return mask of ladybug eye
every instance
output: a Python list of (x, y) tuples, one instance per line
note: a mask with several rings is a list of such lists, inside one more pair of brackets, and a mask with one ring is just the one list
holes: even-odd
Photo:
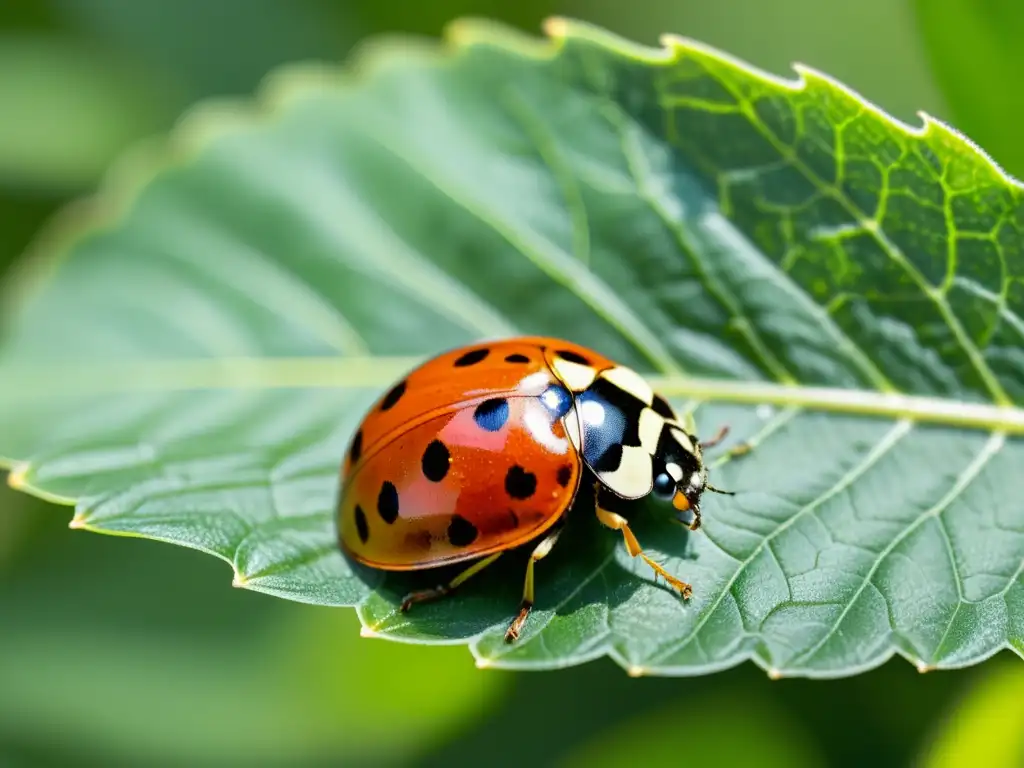
[(655, 476), (653, 492), (655, 496), (662, 499), (669, 499), (673, 497), (676, 489), (676, 484), (673, 478), (666, 472), (663, 471)]

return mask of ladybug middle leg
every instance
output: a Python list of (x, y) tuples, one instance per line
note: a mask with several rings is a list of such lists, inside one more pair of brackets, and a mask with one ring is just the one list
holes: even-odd
[(507, 629), (504, 640), (509, 644), (517, 640), (534, 604), (534, 564), (548, 555), (558, 539), (564, 524), (564, 519), (556, 524), (553, 530), (548, 533), (533, 550), (528, 561), (524, 585), (523, 596), (518, 613)]
[(440, 585), (434, 588), (411, 592), (405, 596), (399, 610), (405, 612), (409, 610), (413, 604), (435, 600), (448, 595), (461, 584), (499, 558), (503, 552), (493, 554), (478, 561), (461, 572), (446, 584)]
[(595, 512), (600, 522), (611, 529), (622, 531), (626, 548), (632, 557), (640, 557), (655, 571), (656, 575), (662, 576), (668, 584), (678, 590), (684, 599), (690, 598), (692, 594), (692, 587), (669, 573), (660, 565), (644, 553), (638, 541), (630, 528), (626, 519), (620, 515), (605, 508), (602, 503), (602, 499), (607, 499), (607, 493), (602, 486), (598, 486), (595, 493)]

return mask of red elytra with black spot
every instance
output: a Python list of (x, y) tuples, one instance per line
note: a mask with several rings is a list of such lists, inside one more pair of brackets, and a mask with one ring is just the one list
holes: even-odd
[(616, 364), (581, 346), (554, 339), (528, 337), (447, 352), (424, 363), (386, 393), (372, 407), (353, 438), (343, 466), (343, 490), (339, 505), (341, 544), (354, 559), (369, 566), (390, 570), (422, 569), (477, 558), (531, 541), (558, 522), (575, 497), (583, 464), (566, 431), (564, 413), (556, 417), (540, 398), (549, 388), (563, 386), (549, 364), (556, 352), (582, 362), (599, 372)]

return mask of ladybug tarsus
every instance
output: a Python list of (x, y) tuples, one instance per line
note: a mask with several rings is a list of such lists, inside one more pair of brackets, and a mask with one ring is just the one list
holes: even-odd
[(611, 529), (621, 531), (627, 551), (632, 557), (640, 557), (655, 571), (655, 578), (660, 575), (672, 587), (679, 591), (684, 599), (689, 599), (692, 595), (692, 586), (670, 574), (660, 565), (645, 553), (629, 526), (627, 520), (617, 513), (609, 511), (602, 506), (602, 498), (607, 499), (605, 488), (599, 483), (595, 488), (595, 512), (600, 522)]
[(678, 518), (681, 523), (687, 527), (689, 531), (694, 532), (700, 528), (702, 524), (702, 517), (699, 508), (691, 508), (692, 518), (688, 523), (682, 519), (682, 512)]
[(475, 563), (461, 572), (445, 585), (440, 585), (434, 588), (412, 592), (406, 595), (400, 606), (400, 612), (406, 612), (416, 603), (433, 601), (446, 596), (471, 577), (491, 564), (501, 556), (502, 552), (498, 552)]
[(532, 609), (532, 604), (524, 601), (521, 605), (517, 616), (510, 624), (505, 633), (504, 638), (505, 642), (510, 644), (516, 641), (520, 636), (523, 627)]
[(548, 555), (560, 536), (565, 519), (564, 514), (552, 531), (548, 533), (534, 549), (528, 561), (524, 582), (523, 595), (517, 616), (510, 624), (505, 634), (505, 641), (509, 643), (514, 642), (518, 638), (534, 604), (535, 595), (534, 584), (534, 573), (535, 563)]
[(422, 590), (411, 592), (404, 597), (399, 609), (403, 613), (409, 611), (414, 604), (420, 602), (425, 602), (441, 598), (450, 593), (452, 590), (445, 585), (439, 585), (432, 589)]

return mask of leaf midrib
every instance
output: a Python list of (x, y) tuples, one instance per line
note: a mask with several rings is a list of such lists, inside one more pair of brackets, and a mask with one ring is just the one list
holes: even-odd
[[(191, 359), (165, 359), (124, 363), (59, 362), (0, 366), (3, 376), (2, 398), (10, 404), (51, 397), (110, 395), (121, 393), (192, 391), (224, 389), (380, 389), (425, 360), (421, 357), (380, 357), (319, 357)], [(785, 384), (765, 380), (745, 381), (666, 374), (646, 375), (653, 388), (665, 396), (713, 402), (791, 407), (828, 412), (892, 418), (1014, 434), (1024, 434), (1024, 407), (964, 401), (949, 397), (885, 393), (873, 390)]]

